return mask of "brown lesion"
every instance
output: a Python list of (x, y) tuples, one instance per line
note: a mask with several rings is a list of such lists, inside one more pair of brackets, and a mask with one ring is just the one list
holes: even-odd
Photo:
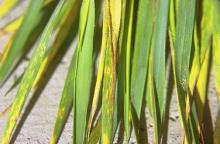
[(64, 108), (61, 108), (60, 112), (59, 110), (59, 117), (62, 119), (64, 117), (64, 113), (65, 109)]

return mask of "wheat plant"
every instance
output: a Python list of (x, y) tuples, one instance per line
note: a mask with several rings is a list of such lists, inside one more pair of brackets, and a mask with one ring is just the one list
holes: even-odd
[[(56, 119), (54, 119), (54, 130), (51, 137), (51, 144), (57, 143), (70, 113), (73, 113), (73, 126), (72, 139), (74, 144), (94, 144), (98, 143), (109, 144), (114, 142), (121, 143), (129, 143), (131, 132), (135, 133), (136, 142), (142, 144), (149, 143), (146, 124), (148, 120), (144, 112), (148, 110), (153, 120), (154, 138), (154, 144), (167, 143), (168, 136), (168, 128), (173, 126), (168, 124), (169, 113), (173, 89), (176, 93), (180, 124), (182, 128), (182, 143), (188, 144), (209, 143), (220, 143), (214, 137), (214, 128), (211, 122), (206, 119), (211, 119), (210, 108), (208, 101), (207, 87), (211, 70), (214, 74), (216, 93), (220, 101), (220, 0), (215, 0), (27, 0), (28, 6), (24, 13), (12, 20), (0, 29), (0, 38), (6, 34), (10, 34), (9, 40), (5, 43), (3, 51), (0, 56), (0, 82), (2, 87), (12, 73), (22, 61), (29, 51), (33, 51), (30, 61), (24, 72), (12, 86), (9, 91), (18, 85), (17, 93), (9, 110), (8, 117), (1, 140), (1, 144), (9, 144), (14, 131), (27, 102), (27, 98), (44, 88), (62, 58), (75, 39), (76, 45), (63, 89)], [(0, 7), (0, 20), (7, 16), (22, 1), (16, 0), (1, 0)], [(144, 131), (141, 127), (145, 127)]]

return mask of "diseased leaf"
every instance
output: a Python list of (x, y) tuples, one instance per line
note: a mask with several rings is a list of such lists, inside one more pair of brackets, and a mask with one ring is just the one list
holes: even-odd
[(91, 134), (88, 141), (88, 144), (97, 144), (101, 137), (101, 129), (102, 125), (101, 127), (102, 122), (101, 124), (102, 120), (101, 122), (101, 116), (100, 116), (96, 123), (96, 124), (91, 132)]
[[(76, 0), (70, 0), (72, 1), (68, 1), (68, 3), (64, 4), (62, 14), (60, 15), (64, 15), (61, 17), (63, 17), (61, 23), (58, 27), (59, 30), (56, 38), (54, 42), (50, 51), (47, 51), (47, 55), (44, 57), (43, 64), (41, 66), (37, 76), (34, 82), (33, 87), (34, 88), (36, 88), (38, 85), (38, 83), (42, 77), (43, 74), (45, 74), (45, 71), (49, 63), (51, 63), (56, 55), (56, 53), (57, 53), (66, 37), (64, 37), (68, 34), (68, 30), (71, 28), (68, 29), (69, 26), (70, 28), (71, 23), (74, 19), (75, 11), (76, 8), (75, 7), (73, 8), (74, 5)], [(71, 16), (71, 20), (66, 21), (67, 18), (70, 18)], [(68, 13), (72, 12), (71, 13), (71, 14)], [(75, 10), (72, 10), (73, 9)]]
[[(33, 57), (30, 62), (23, 77), (20, 85), (15, 99), (12, 106), (11, 110), (10, 110), (8, 119), (3, 136), (1, 142), (6, 144), (10, 142), (10, 137), (12, 133), (16, 123), (19, 117), (25, 101), (28, 94), (31, 88), (35, 78), (38, 72), (39, 68), (42, 63), (46, 50), (48, 46), (48, 43), (50, 39), (50, 37), (56, 25), (59, 21), (59, 15), (61, 10), (64, 3), (64, 1), (60, 1), (60, 2), (52, 16), (50, 21), (45, 29), (45, 30), (39, 42), (39, 44), (34, 53)], [(39, 6), (43, 1), (39, 0)]]
[[(9, 38), (3, 45), (3, 50), (0, 54), (0, 87), (6, 83), (29, 54), (33, 54), (28, 65), (16, 81), (12, 85), (6, 94), (19, 85), (18, 92), (10, 107), (0, 113), (0, 117), (5, 115), (9, 111), (8, 120), (0, 143), (5, 144), (14, 143), (23, 125), (38, 99), (56, 70), (70, 46), (76, 44), (66, 79), (55, 122), (54, 128), (50, 142), (52, 144), (58, 143), (69, 116), (73, 119), (72, 144), (92, 144), (101, 143), (106, 144), (115, 143), (116, 139), (119, 144), (126, 143), (133, 143), (133, 131), (135, 135), (135, 142), (140, 144), (151, 143), (152, 139), (148, 139), (147, 124), (149, 111), (151, 116), (149, 124), (153, 123), (154, 144), (167, 144), (170, 137), (168, 129), (173, 126), (169, 124), (170, 107), (173, 102), (177, 104), (180, 116), (179, 120), (183, 129), (182, 140), (183, 144), (200, 143), (210, 143), (217, 142), (218, 126), (214, 133), (212, 115), (209, 105), (208, 86), (213, 66), (214, 77), (217, 94), (220, 102), (220, 69), (219, 65), (220, 45), (220, 0), (214, 0), (111, 0), (33, 0), (24, 2), (29, 4), (27, 10), (19, 16), (11, 19), (8, 23), (0, 28), (0, 38)], [(13, 13), (15, 7), (19, 9), (21, 1), (15, 0), (0, 0), (0, 20), (4, 20)], [(177, 102), (172, 100), (174, 86), (176, 90)], [(34, 92), (29, 101), (28, 93)]]
[[(203, 13), (202, 20), (200, 26), (201, 24), (201, 40), (200, 44), (201, 44), (200, 56), (196, 55), (197, 59), (199, 59), (199, 64), (196, 64), (200, 66), (200, 71), (197, 77), (198, 77), (198, 79), (196, 87), (195, 99), (197, 107), (198, 117), (198, 119), (201, 125), (203, 123), (204, 117), (205, 107), (209, 106), (206, 104), (207, 94), (207, 90), (208, 78), (210, 66), (211, 41), (211, 37), (213, 32), (213, 17), (214, 11), (213, 13), (214, 7), (214, 1), (212, 0), (204, 0), (202, 4), (203, 9), (202, 7)], [(198, 44), (198, 40), (197, 38), (197, 42)]]
[(104, 69), (103, 81), (102, 102), (102, 143), (108, 144), (112, 143), (113, 139), (113, 134), (112, 136), (113, 128), (113, 124), (114, 106), (116, 91), (116, 69), (117, 57), (118, 47), (117, 49), (118, 42), (120, 25), (121, 15), (121, 0), (117, 1), (118, 0), (105, 0), (104, 3), (103, 34), (103, 42), (102, 46), (107, 48), (106, 49), (106, 53)]
[[(31, 47), (34, 40), (36, 41), (36, 37), (40, 34), (42, 30), (45, 26), (45, 22), (48, 18), (48, 14), (50, 15), (53, 8), (55, 6), (54, 3), (49, 3), (48, 5), (44, 5), (44, 3), (40, 1), (36, 1), (38, 2), (30, 2), (29, 6), (25, 14), (20, 27), (19, 28), (16, 33), (12, 34), (12, 35), (9, 40), (4, 49), (3, 57), (1, 58), (0, 69), (0, 85), (4, 81), (12, 69), (14, 65), (21, 57), (24, 52), (27, 48), (28, 46)], [(15, 27), (19, 26), (18, 25), (17, 22), (21, 21), (19, 20), (15, 23)], [(45, 9), (40, 9), (44, 6)], [(23, 19), (21, 18), (23, 17), (19, 18), (18, 19)], [(31, 36), (31, 37), (28, 36), (32, 35)]]
[[(71, 110), (73, 103), (74, 89), (73, 91), (74, 85), (74, 71), (76, 67), (75, 65), (75, 61), (76, 57), (74, 52), (72, 59), (66, 79), (64, 88), (58, 111), (52, 136), (50, 143), (53, 144), (57, 143), (62, 132), (65, 124), (67, 120), (69, 114)], [(52, 51), (50, 56), (48, 59), (47, 63), (52, 62), (50, 61), (54, 59), (55, 52), (56, 54), (58, 50), (61, 46), (62, 48), (62, 44), (65, 43), (66, 37), (69, 37), (69, 33), (72, 27), (72, 25), (75, 25), (76, 23), (76, 19), (74, 18), (72, 18), (78, 11), (76, 8), (77, 4), (78, 6), (79, 1), (72, 0), (72, 9), (69, 13), (65, 20), (66, 22), (61, 26), (58, 34), (57, 35), (55, 43), (54, 43)], [(71, 18), (73, 19), (69, 20), (70, 16)], [(37, 80), (36, 78), (35, 82)]]

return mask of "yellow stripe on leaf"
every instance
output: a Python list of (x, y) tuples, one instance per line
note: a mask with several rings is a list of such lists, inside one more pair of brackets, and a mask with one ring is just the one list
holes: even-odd
[(18, 0), (3, 0), (2, 4), (0, 6), (0, 18), (4, 16), (17, 4)]
[(108, 144), (112, 143), (113, 122), (114, 106), (115, 89), (116, 83), (116, 63), (117, 47), (119, 32), (120, 27), (121, 11), (121, 0), (105, 0), (104, 3), (104, 8), (103, 29), (103, 33), (104, 31), (103, 38), (103, 46), (106, 47), (106, 53), (104, 71), (103, 89), (102, 110), (102, 143)]

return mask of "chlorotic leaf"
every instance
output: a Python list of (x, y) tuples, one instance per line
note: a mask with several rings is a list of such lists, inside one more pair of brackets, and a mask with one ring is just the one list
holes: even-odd
[(121, 15), (121, 0), (117, 1), (118, 0), (105, 0), (104, 3), (104, 8), (103, 29), (103, 47), (106, 47), (106, 53), (104, 70), (103, 81), (103, 87), (102, 96), (103, 94), (102, 103), (102, 143), (108, 144), (112, 143), (113, 139), (113, 134), (112, 136), (113, 128), (113, 122), (114, 108), (116, 81), (116, 71), (117, 53), (118, 49), (117, 49), (119, 34)]
[[(34, 53), (33, 57), (30, 62), (25, 72), (20, 85), (16, 96), (10, 111), (8, 119), (3, 136), (1, 142), (4, 143), (8, 144), (10, 142), (10, 138), (16, 123), (19, 117), (25, 101), (28, 94), (31, 89), (32, 85), (37, 74), (40, 66), (42, 63), (46, 50), (47, 49), (50, 37), (54, 29), (54, 28), (59, 21), (59, 19), (57, 19), (59, 15), (60, 10), (61, 10), (64, 3), (64, 1), (60, 1), (60, 2), (56, 9), (41, 38), (39, 42), (39, 44)], [(44, 1), (39, 1), (40, 3)]]

